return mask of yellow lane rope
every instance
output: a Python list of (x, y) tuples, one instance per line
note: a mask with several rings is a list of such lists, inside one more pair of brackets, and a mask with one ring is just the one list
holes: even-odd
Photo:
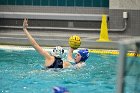
[[(119, 50), (114, 50), (100, 49), (88, 49), (90, 53), (102, 54), (106, 54), (119, 55)], [(6, 49), (19, 50), (33, 50), (35, 49), (30, 46), (14, 46), (10, 45), (12, 46), (8, 45), (0, 45), (0, 49)], [(127, 54), (127, 56), (135, 56), (135, 52), (133, 51), (129, 51)], [(49, 50), (50, 52), (52, 48), (53, 47), (45, 47), (45, 49)], [(138, 57), (140, 57), (140, 54), (137, 54)]]
[[(89, 49), (90, 54), (91, 53), (102, 54), (106, 54), (119, 55), (119, 50), (112, 50), (98, 49)], [(127, 56), (135, 56), (135, 52), (133, 51), (129, 51), (127, 54)], [(136, 55), (140, 57), (140, 54), (138, 54)]]

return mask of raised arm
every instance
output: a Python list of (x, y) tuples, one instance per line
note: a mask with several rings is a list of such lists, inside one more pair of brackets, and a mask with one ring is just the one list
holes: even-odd
[(68, 60), (69, 61), (73, 61), (74, 60), (72, 56), (74, 49), (70, 47), (68, 51), (67, 61)]
[(39, 45), (35, 40), (30, 34), (27, 29), (28, 25), (28, 19), (25, 18), (23, 22), (23, 30), (26, 35), (28, 39), (32, 45), (39, 53), (45, 57), (50, 58), (51, 57), (49, 53), (47, 51), (43, 50), (43, 48), (39, 46)]

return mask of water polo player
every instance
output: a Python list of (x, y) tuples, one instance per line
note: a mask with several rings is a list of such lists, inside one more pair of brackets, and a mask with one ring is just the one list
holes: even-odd
[(64, 53), (64, 49), (62, 47), (58, 46), (55, 48), (54, 48), (52, 53), (51, 54), (47, 51), (43, 50), (43, 48), (39, 46), (39, 45), (35, 40), (30, 34), (27, 29), (28, 25), (28, 21), (25, 17), (23, 24), (23, 30), (26, 35), (28, 39), (32, 45), (36, 50), (37, 51), (42, 55), (44, 56), (45, 60), (44, 66), (47, 68), (67, 68), (71, 66), (72, 66), (70, 62), (68, 61), (73, 61), (75, 62), (74, 66), (77, 67), (82, 67), (84, 63), (87, 59), (89, 56), (88, 50), (79, 50), (78, 53), (77, 53), (75, 58), (72, 58), (73, 51), (76, 49), (70, 47), (69, 51), (68, 52), (68, 58), (67, 56), (68, 62), (64, 62), (62, 59)]

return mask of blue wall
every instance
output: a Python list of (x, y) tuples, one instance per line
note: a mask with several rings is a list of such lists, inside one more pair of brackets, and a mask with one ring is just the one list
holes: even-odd
[(109, 7), (109, 0), (0, 0), (0, 5), (24, 5), (39, 6), (69, 6), (74, 7), (72, 6), (83, 7)]

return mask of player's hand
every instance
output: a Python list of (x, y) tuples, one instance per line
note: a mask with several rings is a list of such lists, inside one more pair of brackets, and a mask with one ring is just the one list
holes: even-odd
[(28, 25), (28, 19), (26, 18), (24, 18), (23, 25), (23, 30), (26, 29), (27, 29)]

